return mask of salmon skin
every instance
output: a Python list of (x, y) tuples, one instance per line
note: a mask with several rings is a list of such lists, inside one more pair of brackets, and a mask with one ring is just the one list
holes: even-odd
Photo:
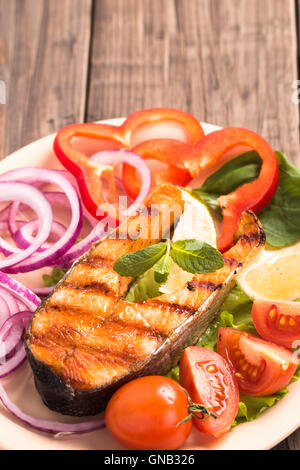
[[(166, 214), (173, 205), (182, 209), (183, 203), (180, 189), (170, 184), (166, 183), (155, 188), (146, 200), (145, 210), (130, 218), (116, 230), (115, 235), (97, 243), (75, 263), (53, 292), (36, 311), (28, 327), (25, 338), (26, 352), (34, 374), (36, 386), (45, 404), (51, 409), (64, 414), (78, 416), (92, 415), (103, 411), (112, 393), (123, 384), (135, 378), (147, 375), (165, 375), (178, 361), (184, 348), (195, 343), (217, 314), (239, 271), (254, 258), (265, 244), (265, 234), (254, 212), (247, 211), (242, 214), (239, 225), (238, 239), (234, 247), (224, 254), (225, 266), (216, 272), (208, 274), (196, 274), (189, 283), (173, 295), (165, 294), (155, 298), (135, 303), (124, 300), (124, 296), (132, 279), (119, 276), (113, 269), (114, 262), (123, 254), (143, 248), (158, 241), (157, 237), (153, 238), (149, 230), (150, 225), (155, 228), (159, 238), (164, 237), (165, 227), (163, 221)], [(167, 226), (169, 229), (179, 217), (181, 212), (173, 211)], [(128, 236), (130, 230), (134, 237)], [(153, 204), (157, 208), (152, 212)]]

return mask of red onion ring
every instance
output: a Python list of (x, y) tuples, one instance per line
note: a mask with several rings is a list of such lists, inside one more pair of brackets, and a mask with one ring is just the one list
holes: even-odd
[[(4, 174), (0, 175), (0, 181), (24, 181), (27, 183), (38, 182), (42, 181), (57, 185), (63, 190), (69, 201), (72, 212), (72, 217), (68, 228), (63, 237), (46, 250), (40, 253), (35, 253), (27, 260), (16, 263), (10, 263), (9, 267), (4, 267), (3, 271), (14, 274), (21, 272), (26, 272), (38, 269), (56, 263), (59, 258), (71, 248), (77, 239), (81, 229), (82, 223), (82, 210), (78, 195), (72, 184), (61, 174), (53, 170), (49, 170), (41, 168), (22, 168), (20, 169), (12, 170)], [(28, 249), (33, 253), (31, 245)]]
[(104, 165), (111, 165), (116, 166), (119, 164), (125, 163), (132, 166), (140, 173), (142, 182), (140, 191), (134, 203), (130, 205), (130, 207), (122, 213), (125, 217), (133, 214), (144, 200), (148, 194), (151, 188), (151, 172), (145, 160), (141, 157), (135, 153), (124, 149), (114, 150), (102, 151), (95, 154), (91, 157), (91, 160), (97, 163)]
[(31, 287), (31, 289), (34, 293), (40, 297), (46, 297), (54, 290), (55, 286), (51, 286), (47, 287)]
[(17, 302), (15, 298), (12, 294), (12, 293), (8, 291), (4, 288), (0, 286), (0, 295), (5, 301), (8, 307), (10, 315), (12, 315), (18, 312), (19, 311), (19, 307)]
[(0, 300), (3, 299), (7, 307), (4, 313), (6, 317), (3, 320), (0, 329), (0, 378), (9, 374), (18, 367), (26, 359), (26, 355), (22, 337), (23, 332), (33, 312), (40, 303), (40, 299), (33, 293), (19, 282), (0, 271)]
[(99, 429), (103, 428), (105, 425), (104, 419), (100, 418), (94, 421), (78, 423), (74, 424), (69, 424), (35, 418), (27, 414), (20, 410), (20, 408), (11, 401), (1, 383), (0, 385), (0, 399), (5, 407), (15, 416), (22, 421), (27, 424), (34, 428), (45, 432), (57, 434), (58, 433), (73, 433), (71, 434), (90, 432)]
[(59, 261), (59, 266), (64, 268), (68, 268), (72, 263), (75, 260), (89, 249), (93, 243), (101, 239), (106, 232), (105, 230), (106, 224), (99, 222), (92, 230), (89, 235), (82, 240), (78, 243), (73, 246), (70, 250), (61, 257)]
[[(17, 230), (12, 235), (15, 242), (17, 246), (24, 249), (34, 242), (35, 238), (33, 234), (39, 227), (39, 220), (31, 220), (33, 221), (26, 222)], [(62, 237), (66, 231), (66, 227), (62, 224), (53, 220), (51, 231), (51, 234), (55, 236), (58, 239)], [(36, 251), (44, 251), (52, 245), (49, 243), (45, 243)]]
[[(13, 315), (8, 318), (2, 326), (0, 330), (0, 354), (1, 358), (6, 358), (9, 353), (17, 346), (20, 340), (20, 333), (24, 328), (26, 328), (29, 321), (32, 316), (32, 311), (23, 311)], [(5, 359), (5, 362), (0, 362), (0, 379), (8, 375), (19, 367), (23, 363), (26, 358), (26, 354), (25, 349), (23, 343), (9, 359)], [(14, 327), (19, 327), (21, 323), (21, 328), (17, 328), (12, 332), (16, 334), (10, 334)]]
[(35, 252), (47, 239), (51, 231), (52, 219), (52, 211), (49, 203), (40, 191), (33, 187), (27, 184), (16, 182), (0, 182), (0, 201), (4, 201), (9, 200), (18, 201), (22, 200), (31, 207), (37, 213), (39, 220), (39, 232), (35, 238), (34, 243), (25, 250), (21, 250), (9, 244), (0, 236), (0, 244), (3, 249), (10, 250), (14, 253), (11, 257), (1, 260), (0, 261), (0, 269), (8, 268), (11, 266), (23, 261)]
[(3, 324), (7, 319), (10, 315), (10, 311), (7, 303), (5, 299), (1, 296), (1, 292), (0, 295), (0, 326), (4, 325)]
[[(30, 290), (18, 281), (12, 278), (3, 272), (0, 271), (0, 286), (1, 292), (7, 292), (7, 298), (9, 298), (8, 294), (16, 298), (20, 303), (33, 313), (40, 304), (41, 300)], [(11, 311), (11, 314), (16, 313), (14, 310), (15, 306)], [(18, 305), (16, 302), (17, 307), (18, 309)], [(19, 311), (19, 309), (16, 310)]]

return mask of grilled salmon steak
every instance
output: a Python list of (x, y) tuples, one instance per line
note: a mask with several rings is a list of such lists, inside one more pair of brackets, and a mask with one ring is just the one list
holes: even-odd
[(238, 239), (234, 247), (224, 254), (225, 267), (212, 274), (196, 274), (186, 286), (172, 295), (165, 294), (155, 298), (135, 303), (123, 300), (132, 279), (122, 277), (113, 270), (114, 263), (123, 254), (141, 249), (162, 239), (182, 214), (184, 205), (180, 189), (170, 184), (166, 183), (155, 188), (145, 202), (145, 207), (129, 218), (104, 240), (98, 242), (82, 257), (75, 263), (54, 291), (36, 311), (26, 333), (25, 344), (28, 357), (34, 373), (36, 386), (43, 400), (48, 407), (61, 413), (77, 416), (92, 415), (103, 410), (113, 392), (126, 382), (140, 376), (167, 373), (178, 361), (184, 348), (194, 343), (214, 318), (231, 287), (238, 271), (256, 256), (265, 243), (265, 234), (255, 214), (250, 211), (243, 213), (239, 224)]

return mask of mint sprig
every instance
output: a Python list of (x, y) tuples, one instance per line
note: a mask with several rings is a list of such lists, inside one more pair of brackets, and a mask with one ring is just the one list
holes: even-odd
[(141, 250), (129, 253), (121, 256), (115, 263), (113, 268), (116, 272), (122, 276), (127, 277), (136, 277), (144, 273), (160, 260), (167, 250), (167, 242), (161, 242), (156, 244), (149, 246)]
[(207, 273), (214, 272), (224, 266), (223, 258), (221, 254), (217, 249), (205, 242), (194, 239), (180, 240), (173, 243), (169, 241), (155, 244), (138, 251), (126, 254), (120, 257), (114, 265), (114, 270), (123, 277), (137, 277), (144, 273), (154, 266), (154, 273), (155, 281), (161, 283), (166, 281), (170, 272), (171, 262), (170, 257), (185, 271), (192, 273)]
[(170, 255), (175, 263), (179, 265), (183, 270), (194, 274), (197, 273), (210, 273), (216, 271), (224, 266), (224, 261), (220, 252), (212, 246), (205, 242), (194, 239), (190, 239), (188, 240), (180, 240), (173, 243)]
[(171, 265), (170, 256), (169, 257), (171, 245), (169, 241), (168, 240), (167, 246), (167, 250), (166, 252), (156, 264), (154, 267), (154, 278), (157, 283), (161, 283), (166, 282), (170, 272)]

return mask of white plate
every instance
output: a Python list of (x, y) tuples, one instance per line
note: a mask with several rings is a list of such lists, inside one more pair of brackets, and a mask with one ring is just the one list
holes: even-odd
[[(299, 405), (300, 387), (300, 381), (290, 386), (290, 392), (278, 404), (264, 413), (256, 420), (250, 423), (244, 423), (222, 437), (217, 439), (201, 435), (195, 429), (182, 448), (195, 450), (212, 449), (216, 450), (243, 449), (269, 449), (285, 438), (300, 426), (300, 409)], [(38, 432), (23, 424), (1, 407), (0, 412), (0, 449), (25, 449), (50, 450), (95, 449), (123, 449), (120, 445), (115, 441), (105, 429), (81, 435), (60, 437), (55, 438), (49, 434)], [(43, 404), (34, 386), (31, 370), (27, 362), (20, 369), (13, 373), (11, 377), (4, 379), (3, 382), (10, 396), (24, 411), (46, 419), (60, 420), (64, 422), (75, 422), (76, 418), (65, 417), (49, 410)], [(59, 168), (60, 166), (52, 150), (54, 135), (51, 135), (26, 146), (0, 162), (0, 174), (10, 169), (26, 166), (40, 166), (50, 168)], [(202, 124), (206, 133), (213, 131), (218, 127), (207, 124)], [(121, 123), (123, 119), (115, 119), (104, 122), (116, 125)]]

